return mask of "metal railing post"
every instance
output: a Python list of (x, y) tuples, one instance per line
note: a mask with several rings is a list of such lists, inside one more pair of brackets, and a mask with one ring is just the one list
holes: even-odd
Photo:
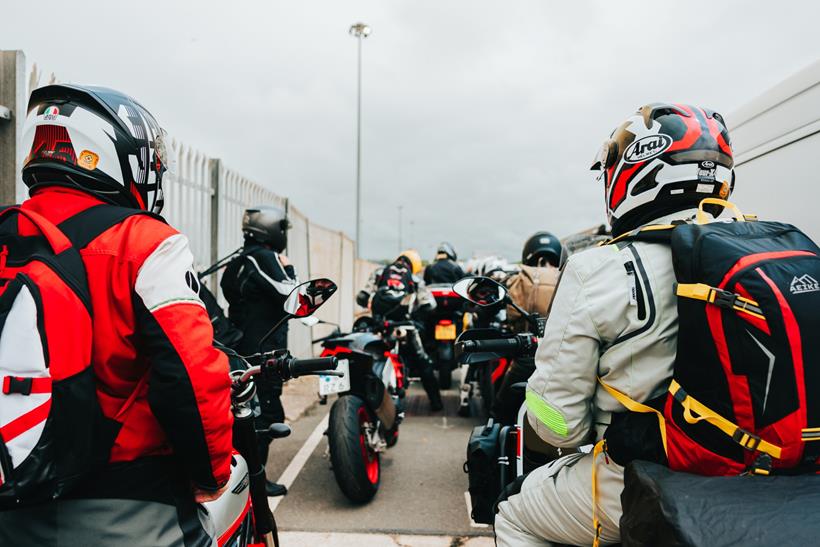
[[(220, 213), (219, 209), (220, 195), (221, 159), (209, 159), (210, 183), (210, 190), (211, 194), (210, 207), (210, 263), (212, 264), (219, 260), (219, 243)], [(211, 288), (215, 295), (218, 288), (218, 272), (211, 275)]]
[(25, 111), (25, 54), (19, 50), (0, 51), (0, 204), (9, 205), (17, 202), (17, 188), (22, 185), (20, 169), (18, 164), (22, 126), (22, 116)]

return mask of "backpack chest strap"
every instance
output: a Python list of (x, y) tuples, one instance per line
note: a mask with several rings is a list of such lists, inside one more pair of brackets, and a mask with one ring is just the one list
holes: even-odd
[(759, 306), (758, 302), (741, 296), (735, 293), (717, 288), (701, 283), (685, 284), (679, 282), (676, 286), (676, 292), (677, 296), (699, 300), (727, 309), (734, 309), (735, 311), (742, 312), (762, 320), (765, 320), (762, 310)]

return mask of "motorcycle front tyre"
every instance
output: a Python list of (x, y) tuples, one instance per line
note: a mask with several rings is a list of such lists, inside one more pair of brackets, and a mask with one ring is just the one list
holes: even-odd
[(332, 466), (335, 478), (344, 495), (354, 503), (366, 503), (374, 497), (378, 489), (380, 480), (380, 455), (371, 451), (368, 447), (363, 422), (374, 420), (364, 401), (355, 395), (346, 395), (339, 398), (333, 405), (330, 412), (328, 431), (329, 448)]

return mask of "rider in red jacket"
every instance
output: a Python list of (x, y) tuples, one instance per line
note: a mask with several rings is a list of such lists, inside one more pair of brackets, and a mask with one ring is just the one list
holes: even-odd
[[(71, 495), (72, 499), (55, 501), (53, 514), (40, 506), (32, 513), (32, 526), (25, 526), (26, 510), (19, 510), (12, 527), (0, 523), (0, 544), (5, 544), (2, 529), (13, 531), (13, 544), (56, 544), (53, 539), (74, 544), (97, 544), (104, 530), (106, 544), (153, 545), (209, 545), (213, 533), (195, 502), (218, 498), (230, 475), (232, 418), (227, 358), (212, 346), (213, 330), (200, 298), (187, 239), (154, 214), (162, 207), (162, 178), (167, 162), (163, 133), (150, 113), (132, 99), (109, 89), (56, 85), (33, 91), (24, 132), (24, 144), (30, 152), (24, 163), (23, 176), (32, 196), (22, 204), (63, 228), (69, 237), (95, 236), (81, 250), (91, 293), (94, 335), (92, 360), (102, 412), (110, 427), (111, 456), (109, 465)], [(27, 233), (22, 218), (19, 232)]]

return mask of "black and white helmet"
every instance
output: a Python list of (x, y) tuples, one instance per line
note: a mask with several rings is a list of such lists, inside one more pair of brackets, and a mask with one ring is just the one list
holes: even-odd
[(269, 246), (276, 252), (283, 252), (287, 246), (287, 231), (290, 225), (284, 208), (271, 205), (260, 205), (246, 210), (243, 216), (242, 225), (242, 230), (247, 238)]
[(23, 180), (32, 192), (41, 187), (55, 185), (80, 188), (110, 203), (159, 213), (163, 205), (162, 179), (169, 166), (165, 133), (147, 110), (131, 97), (107, 88), (61, 84), (42, 87), (31, 92), (23, 133), (22, 147), (29, 152), (23, 163)]
[(457, 254), (455, 249), (450, 243), (446, 242), (441, 242), (437, 249), (437, 253), (436, 258), (442, 258), (440, 259), (448, 258), (453, 261), (457, 260)]

